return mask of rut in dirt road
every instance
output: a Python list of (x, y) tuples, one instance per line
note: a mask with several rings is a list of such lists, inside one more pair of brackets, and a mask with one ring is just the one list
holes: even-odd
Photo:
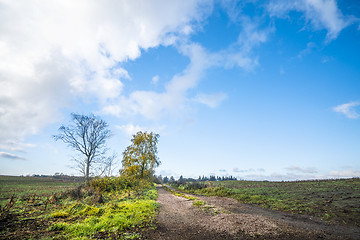
[[(360, 233), (360, 229), (355, 227), (350, 227), (334, 226), (314, 221), (309, 218), (300, 217), (300, 218), (292, 217), (287, 214), (278, 213), (239, 203), (232, 199), (215, 197), (197, 197), (208, 203), (208, 209), (214, 209), (211, 211), (206, 211), (198, 207), (193, 206), (193, 201), (187, 199), (182, 197), (175, 196), (167, 191), (162, 187), (158, 185), (158, 190), (159, 194), (158, 201), (160, 205), (159, 214), (157, 218), (157, 229), (148, 231), (143, 235), (147, 239), (165, 239), (180, 240), (192, 239), (196, 240), (205, 239), (307, 239), (359, 239)], [(215, 208), (216, 214), (213, 213)]]

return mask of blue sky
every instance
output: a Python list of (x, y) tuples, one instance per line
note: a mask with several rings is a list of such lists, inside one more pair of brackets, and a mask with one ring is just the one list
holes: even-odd
[(93, 113), (108, 122), (114, 135), (108, 142), (110, 148), (119, 154), (116, 174), (120, 166), (121, 154), (130, 143), (131, 135), (138, 131), (153, 131), (160, 134), (158, 150), (161, 164), (156, 173), (166, 176), (230, 175), (249, 180), (287, 180), (325, 178), (360, 177), (360, 5), (358, 1), (307, 0), (285, 1), (110, 1), (85, 1), (0, 1), (0, 174), (14, 175), (31, 174), (78, 173), (70, 167), (72, 151), (60, 142), (55, 142), (51, 137), (62, 124), (69, 124), (71, 112), (87, 114)]

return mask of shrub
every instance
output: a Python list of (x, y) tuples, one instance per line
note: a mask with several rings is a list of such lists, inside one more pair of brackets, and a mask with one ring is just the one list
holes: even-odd
[(192, 183), (188, 183), (184, 186), (184, 190), (189, 191), (200, 190), (204, 188), (207, 188), (207, 185), (203, 183), (195, 182), (190, 182)]
[(122, 177), (107, 177), (95, 179), (90, 182), (90, 187), (94, 190), (98, 192), (106, 192), (119, 191), (136, 190), (138, 191), (152, 186), (150, 182), (143, 179), (134, 179), (126, 177), (120, 176)]

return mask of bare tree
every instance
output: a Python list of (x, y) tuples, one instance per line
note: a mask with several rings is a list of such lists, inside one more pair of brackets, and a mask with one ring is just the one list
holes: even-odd
[[(75, 167), (83, 174), (87, 184), (89, 181), (90, 170), (97, 164), (105, 164), (113, 157), (105, 157), (108, 150), (106, 146), (106, 142), (111, 136), (111, 132), (108, 128), (108, 124), (104, 121), (93, 115), (84, 115), (72, 113), (72, 124), (68, 126), (61, 126), (59, 129), (59, 134), (53, 136), (53, 139), (62, 141), (79, 153), (79, 156), (72, 159), (77, 163)], [(113, 162), (112, 158), (111, 162)]]
[(118, 164), (118, 162), (116, 162), (117, 155), (118, 154), (114, 153), (110, 156), (102, 159), (104, 160), (101, 161), (101, 167), (100, 165), (98, 170), (98, 172), (97, 170), (99, 176), (111, 176), (114, 169)]

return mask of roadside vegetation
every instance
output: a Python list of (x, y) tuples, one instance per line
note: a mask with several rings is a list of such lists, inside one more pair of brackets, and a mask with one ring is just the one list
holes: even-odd
[[(158, 205), (155, 200), (157, 197), (157, 192), (154, 184), (147, 180), (118, 177), (96, 179), (90, 181), (90, 186), (83, 185), (79, 186), (73, 186), (71, 190), (59, 191), (55, 194), (51, 191), (44, 191), (39, 195), (33, 194), (27, 195), (24, 193), (20, 196), (13, 197), (13, 203), (9, 204), (10, 200), (1, 205), (1, 219), (0, 239), (87, 239), (91, 238), (102, 239), (114, 238), (117, 239), (137, 239), (141, 238), (141, 231), (146, 227), (151, 227), (152, 223), (157, 211)], [(44, 186), (40, 178), (28, 178), (30, 185)], [(60, 182), (54, 181), (48, 181), (47, 183), (52, 186), (56, 186)], [(6, 187), (6, 181), (3, 181), (5, 188), (10, 190), (10, 186)], [(12, 181), (16, 180), (16, 177), (11, 177)], [(27, 185), (22, 182), (21, 186)], [(17, 185), (11, 184), (12, 188)], [(8, 177), (1, 177), (8, 179)]]
[(58, 178), (0, 177), (0, 194), (1, 198), (0, 215), (0, 239), (142, 239), (143, 230), (154, 227), (153, 222), (157, 214), (158, 204), (155, 200), (158, 195), (154, 181), (154, 168), (160, 164), (157, 153), (158, 134), (143, 132), (139, 132), (133, 136), (132, 143), (123, 153), (122, 167), (119, 177), (100, 177), (91, 178), (90, 174), (96, 166), (101, 166), (100, 176), (106, 172), (110, 175), (115, 157), (105, 157), (106, 149), (105, 140), (111, 136), (106, 123), (92, 115), (86, 116), (73, 114), (74, 124), (69, 127), (62, 126), (58, 131), (62, 132), (54, 138), (63, 141), (80, 153), (76, 161), (78, 169), (83, 175), (82, 182), (73, 182)]
[(47, 229), (50, 231), (58, 232), (63, 239), (79, 239), (98, 238), (102, 239), (111, 238), (126, 238), (137, 239), (141, 237), (141, 229), (145, 226), (150, 226), (155, 216), (158, 205), (155, 200), (157, 197), (156, 187), (148, 181), (138, 180), (132, 180), (125, 178), (117, 177), (119, 178), (106, 178), (90, 181), (90, 192), (81, 197), (81, 200), (71, 200), (65, 201), (62, 207), (58, 210), (51, 213), (50, 217), (56, 222)]
[(352, 178), (354, 179), (330, 180), (302, 181), (292, 182), (245, 181), (222, 181), (200, 182), (171, 182), (172, 186), (184, 192), (201, 195), (228, 197), (233, 198), (243, 203), (258, 205), (262, 207), (294, 214), (303, 214), (318, 217), (326, 221), (360, 226), (360, 178)]

